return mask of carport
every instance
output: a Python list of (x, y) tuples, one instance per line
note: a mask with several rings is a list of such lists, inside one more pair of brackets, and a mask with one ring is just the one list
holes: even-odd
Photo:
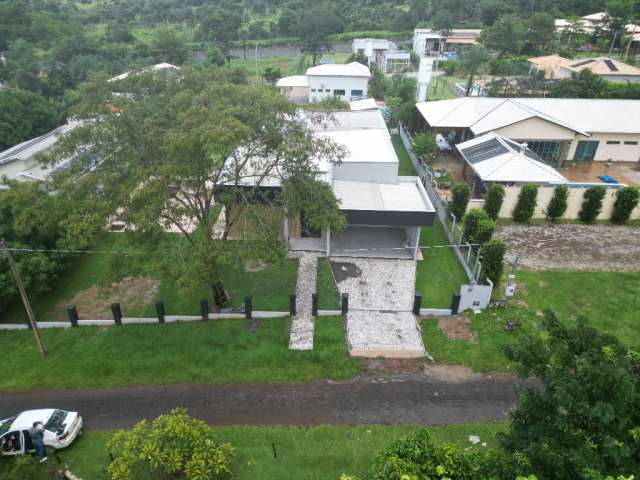
[(416, 259), (418, 250), (421, 227), (433, 225), (435, 211), (422, 185), (417, 177), (398, 177), (398, 183), (358, 182), (354, 181), (334, 180), (333, 190), (340, 203), (340, 208), (347, 220), (347, 229), (334, 237), (328, 230), (326, 234), (327, 255), (334, 256), (367, 257), (405, 259)]

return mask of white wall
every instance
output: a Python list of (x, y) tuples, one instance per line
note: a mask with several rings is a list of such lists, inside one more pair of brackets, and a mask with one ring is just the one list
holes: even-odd
[(395, 183), (397, 182), (398, 163), (394, 162), (344, 162), (339, 165), (334, 165), (332, 169), (332, 176), (334, 180), (342, 180), (366, 182)]
[[(561, 219), (573, 220), (578, 218), (586, 188), (573, 188), (569, 187), (568, 207)], [(517, 203), (521, 187), (505, 187), (505, 197), (499, 215), (500, 218), (512, 218), (514, 208)], [(538, 219), (542, 219), (546, 217), (546, 209), (552, 197), (553, 193), (554, 187), (539, 187), (537, 198), (537, 205), (532, 218)], [(605, 195), (601, 212), (597, 218), (599, 220), (610, 220), (616, 198), (616, 193), (619, 189), (608, 188)], [(475, 208), (481, 208), (484, 204), (484, 200), (480, 199), (471, 199), (468, 205), (468, 209)], [(640, 219), (640, 205), (632, 211), (631, 219)]]
[(328, 76), (320, 76), (308, 75), (309, 89), (309, 102), (317, 102), (329, 97), (336, 96), (333, 90), (345, 90), (345, 96), (339, 96), (342, 100), (349, 101), (352, 99), (351, 90), (362, 90), (362, 96), (368, 96), (368, 78), (364, 77)]
[[(570, 147), (567, 157), (567, 161), (571, 161), (574, 157), (578, 142), (582, 140), (591, 141), (600, 141), (593, 160), (600, 161), (625, 161), (636, 162), (640, 161), (640, 134), (621, 134), (601, 133), (593, 132), (590, 137), (585, 137), (579, 134)], [(638, 145), (625, 145), (624, 141), (633, 141), (638, 142)], [(607, 144), (606, 141), (619, 141), (621, 144), (613, 145)]]

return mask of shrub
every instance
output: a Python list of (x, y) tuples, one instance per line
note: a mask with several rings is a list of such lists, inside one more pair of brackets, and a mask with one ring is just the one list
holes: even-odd
[(489, 279), (493, 282), (494, 286), (498, 285), (502, 276), (504, 265), (504, 257), (506, 253), (506, 243), (497, 239), (493, 239), (484, 244), (481, 249), (481, 263), (482, 267), (481, 278), (484, 280)]
[(436, 151), (436, 145), (432, 135), (428, 133), (421, 133), (414, 136), (413, 141), (413, 146), (414, 150), (419, 157), (426, 159), (433, 156)]
[(579, 214), (580, 220), (586, 223), (593, 223), (602, 209), (602, 202), (607, 190), (601, 186), (595, 186), (587, 189), (584, 193), (582, 205)]
[(496, 225), (494, 221), (490, 219), (484, 219), (479, 222), (472, 243), (482, 245), (490, 241), (494, 234)]
[(450, 202), (450, 210), (455, 216), (458, 220), (462, 219), (466, 211), (470, 196), (470, 187), (465, 183), (455, 183), (452, 189), (452, 198)]
[(569, 191), (567, 185), (557, 185), (554, 190), (553, 195), (548, 205), (546, 215), (547, 219), (554, 222), (564, 214), (567, 208), (568, 204), (568, 197)]
[(517, 222), (528, 222), (533, 216), (537, 202), (537, 197), (538, 189), (537, 185), (530, 184), (522, 186), (518, 199), (518, 201), (513, 212), (513, 219)]
[[(464, 238), (470, 243), (484, 243), (476, 241), (482, 224), (488, 222), (493, 223), (485, 210), (477, 208), (475, 208), (470, 210), (464, 217)], [(486, 225), (484, 227), (486, 230)]]
[(640, 199), (640, 190), (636, 187), (625, 187), (617, 191), (616, 198), (611, 219), (615, 223), (621, 223), (619, 224), (627, 223), (633, 210), (637, 207)]
[(215, 479), (230, 476), (230, 457), (234, 452), (230, 444), (217, 442), (213, 430), (202, 421), (190, 417), (184, 409), (176, 408), (168, 414), (159, 416), (149, 425), (145, 419), (131, 429), (116, 432), (107, 445), (108, 453), (113, 459), (107, 468), (113, 480), (134, 480), (138, 478), (180, 478), (186, 480)]
[(495, 183), (490, 185), (485, 195), (485, 200), (484, 209), (488, 214), (491, 219), (495, 221), (498, 219), (499, 214), (505, 195), (505, 191), (504, 187), (500, 184)]

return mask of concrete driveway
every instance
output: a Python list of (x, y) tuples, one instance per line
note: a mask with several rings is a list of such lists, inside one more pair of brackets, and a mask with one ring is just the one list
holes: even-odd
[(350, 352), (352, 356), (399, 358), (411, 358), (422, 357), (426, 355), (419, 327), (412, 312), (415, 289), (415, 261), (409, 260), (370, 258), (336, 257), (331, 259), (331, 265), (340, 293), (349, 293), (349, 311), (347, 315), (347, 339)]

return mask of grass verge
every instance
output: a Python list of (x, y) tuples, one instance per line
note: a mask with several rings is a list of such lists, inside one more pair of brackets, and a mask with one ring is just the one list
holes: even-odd
[(319, 309), (324, 309), (331, 310), (340, 309), (341, 303), (340, 294), (337, 288), (329, 262), (327, 258), (318, 258), (317, 277), (317, 283), (316, 292), (318, 295), (319, 305)]
[[(422, 248), (423, 260), (418, 262), (416, 273), (416, 292), (423, 295), (423, 308), (450, 308), (453, 293), (459, 290), (460, 285), (468, 281), (465, 273), (451, 248)], [(432, 227), (422, 227), (420, 241), (421, 247), (429, 247), (445, 245), (449, 243), (442, 226), (437, 218)]]
[(39, 356), (30, 331), (2, 331), (0, 336), (5, 345), (12, 345), (12, 350), (3, 363), (5, 371), (12, 374), (0, 376), (0, 391), (27, 391), (37, 389), (91, 388), (146, 384), (198, 383), (205, 384), (297, 382), (306, 382), (318, 379), (345, 380), (360, 372), (360, 361), (348, 356), (341, 317), (321, 317), (316, 321), (313, 351), (304, 352), (288, 350), (290, 318), (262, 320), (255, 335), (249, 333), (247, 320), (239, 319), (157, 325), (128, 325), (121, 327), (80, 327), (76, 329), (47, 329), (42, 331), (43, 340), (50, 354), (44, 359)]
[[(266, 427), (236, 426), (215, 428), (219, 440), (229, 442), (235, 447), (235, 454), (232, 460), (232, 470), (237, 480), (276, 480), (294, 477), (301, 480), (336, 479), (343, 473), (364, 477), (371, 467), (378, 453), (388, 447), (392, 442), (414, 430), (418, 426), (406, 425), (391, 426), (367, 425), (354, 427), (325, 425), (310, 427)], [(96, 480), (108, 480), (106, 469), (108, 461), (106, 445), (113, 432), (89, 431), (68, 449), (60, 452), (60, 457), (76, 475), (82, 478)], [(495, 435), (506, 428), (505, 424), (481, 423), (430, 427), (434, 441), (441, 443), (453, 443), (465, 448), (480, 449), (495, 446)], [(467, 438), (471, 434), (480, 436), (482, 442), (487, 442), (487, 447), (471, 446)], [(277, 454), (275, 458), (272, 445), (274, 445)], [(3, 458), (0, 462), (0, 474), (2, 470)]]
[[(542, 312), (547, 309), (555, 310), (560, 320), (573, 325), (580, 316), (585, 317), (592, 326), (616, 337), (631, 347), (636, 348), (640, 345), (640, 332), (637, 327), (637, 313), (640, 309), (640, 272), (565, 272), (547, 271), (537, 272), (522, 270), (517, 273), (518, 288), (516, 296), (509, 307), (503, 310), (486, 310), (480, 314), (468, 314), (469, 328), (476, 336), (475, 342), (471, 343), (465, 340), (450, 340), (440, 329), (435, 318), (422, 319), (422, 330), (423, 338), (429, 352), (437, 362), (464, 365), (481, 372), (511, 370), (511, 366), (503, 354), (503, 347), (520, 336), (537, 333)], [(505, 326), (508, 319), (522, 324), (514, 333), (506, 331)]]
[(392, 142), (397, 155), (399, 160), (399, 166), (398, 175), (403, 176), (415, 176), (416, 172), (405, 148), (399, 135), (395, 134), (397, 135), (392, 135)]

